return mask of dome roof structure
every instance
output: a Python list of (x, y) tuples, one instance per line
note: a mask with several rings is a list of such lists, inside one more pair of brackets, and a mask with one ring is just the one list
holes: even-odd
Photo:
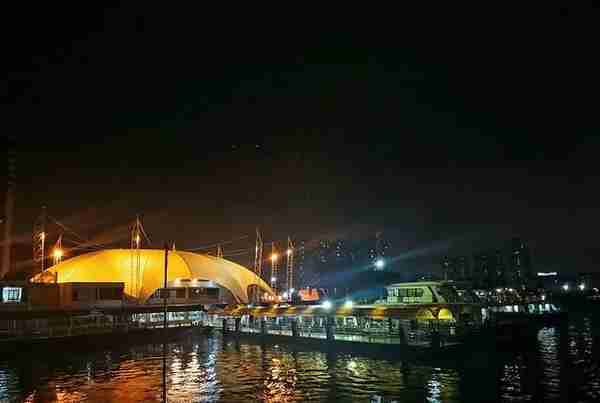
[[(57, 283), (74, 282), (124, 282), (126, 294), (144, 301), (158, 289), (163, 286), (164, 278), (164, 250), (158, 249), (140, 249), (139, 251), (130, 249), (110, 249), (83, 254), (64, 261), (35, 276), (32, 282), (47, 282), (48, 274), (57, 275)], [(179, 251), (169, 251), (168, 258), (168, 282), (180, 279), (200, 279), (209, 280), (228, 290), (238, 302), (247, 303), (249, 299), (248, 290), (250, 286), (254, 286), (266, 293), (274, 295), (273, 291), (267, 283), (250, 270), (238, 264), (225, 259), (208, 255)]]

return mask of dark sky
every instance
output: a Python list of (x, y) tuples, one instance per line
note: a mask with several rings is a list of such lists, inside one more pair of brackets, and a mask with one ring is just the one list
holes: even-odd
[(287, 236), (317, 238), (326, 234), (361, 234), (383, 229), (404, 252), (425, 251), (419, 265), (430, 264), (438, 253), (470, 251), (483, 243), (518, 235), (530, 240), (538, 270), (598, 270), (600, 255), (596, 234), (599, 222), (598, 159), (600, 148), (598, 113), (599, 80), (595, 33), (600, 13), (594, 2), (571, 8), (566, 3), (533, 8), (406, 11), (356, 18), (336, 17), (344, 26), (284, 14), (263, 22), (239, 11), (216, 15), (207, 9), (167, 9), (159, 6), (67, 9), (6, 10), (3, 36), (6, 77), (2, 82), (4, 135), (13, 135), (18, 147), (17, 234), (29, 240), (32, 223), (41, 205), (47, 205), (50, 213), (87, 236), (110, 240), (138, 213), (143, 214), (146, 228), (155, 242), (174, 238), (179, 246), (190, 248), (251, 233), (256, 225), (263, 227), (267, 239)]

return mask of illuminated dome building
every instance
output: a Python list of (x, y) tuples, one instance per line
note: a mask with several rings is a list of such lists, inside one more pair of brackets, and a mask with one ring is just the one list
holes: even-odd
[[(120, 282), (124, 283), (124, 291), (128, 298), (135, 298), (142, 302), (147, 300), (158, 289), (162, 288), (164, 283), (164, 250), (140, 249), (110, 249), (80, 255), (64, 261), (35, 276), (32, 282), (85, 283)], [(211, 282), (219, 287), (226, 300), (244, 303), (248, 302), (251, 287), (257, 287), (263, 293), (274, 295), (273, 291), (268, 284), (247, 268), (225, 259), (208, 255), (179, 251), (168, 251), (168, 279), (169, 287), (180, 283)]]

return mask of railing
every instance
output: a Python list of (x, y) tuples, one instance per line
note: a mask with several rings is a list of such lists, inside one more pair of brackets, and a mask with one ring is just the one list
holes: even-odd
[[(465, 335), (475, 330), (474, 326), (459, 325), (443, 326), (432, 324), (428, 326), (419, 326), (412, 328), (408, 326), (395, 327), (381, 326), (364, 328), (353, 326), (331, 326), (331, 332), (334, 340), (353, 342), (423, 346), (432, 344), (432, 333), (437, 332), (442, 346), (445, 345), (459, 343)], [(278, 323), (266, 320), (262, 326), (260, 320), (256, 320), (251, 323), (240, 323), (238, 331), (242, 333), (261, 334), (318, 339), (327, 339), (326, 325), (314, 324), (297, 324), (295, 336), (290, 322)], [(206, 325), (223, 330), (223, 317), (215, 320), (208, 321)], [(225, 331), (230, 332), (236, 332), (234, 321), (227, 319)]]
[[(63, 337), (82, 335), (89, 335), (107, 333), (127, 332), (132, 330), (153, 329), (163, 328), (163, 322), (137, 322), (102, 322), (85, 324), (67, 325), (53, 325), (45, 327), (33, 328), (28, 328), (6, 329), (0, 330), (0, 340), (15, 339), (41, 339)], [(197, 325), (197, 321), (187, 320), (176, 320), (169, 321), (167, 326), (170, 328), (183, 327), (192, 327)]]

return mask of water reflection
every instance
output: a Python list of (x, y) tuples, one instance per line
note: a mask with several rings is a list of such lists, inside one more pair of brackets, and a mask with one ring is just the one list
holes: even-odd
[[(597, 359), (599, 340), (596, 336), (598, 324), (594, 319), (585, 318), (569, 327), (540, 329), (534, 347), (505, 358), (495, 357), (468, 352), (451, 367), (429, 366), (423, 363), (395, 362), (345, 354), (291, 351), (285, 346), (265, 346), (224, 341), (219, 337), (196, 336), (167, 345), (168, 357), (166, 361), (167, 394), (170, 401), (254, 401), (279, 402), (308, 401), (369, 401), (374, 394), (384, 397), (385, 401), (419, 402), (486, 401), (562, 401), (567, 400), (592, 401), (599, 398), (600, 385)], [(117, 401), (121, 402), (158, 401), (162, 400), (162, 344), (149, 344), (140, 346), (82, 354), (62, 354), (21, 357), (17, 360), (0, 361), (0, 399), (34, 402), (59, 401)]]

